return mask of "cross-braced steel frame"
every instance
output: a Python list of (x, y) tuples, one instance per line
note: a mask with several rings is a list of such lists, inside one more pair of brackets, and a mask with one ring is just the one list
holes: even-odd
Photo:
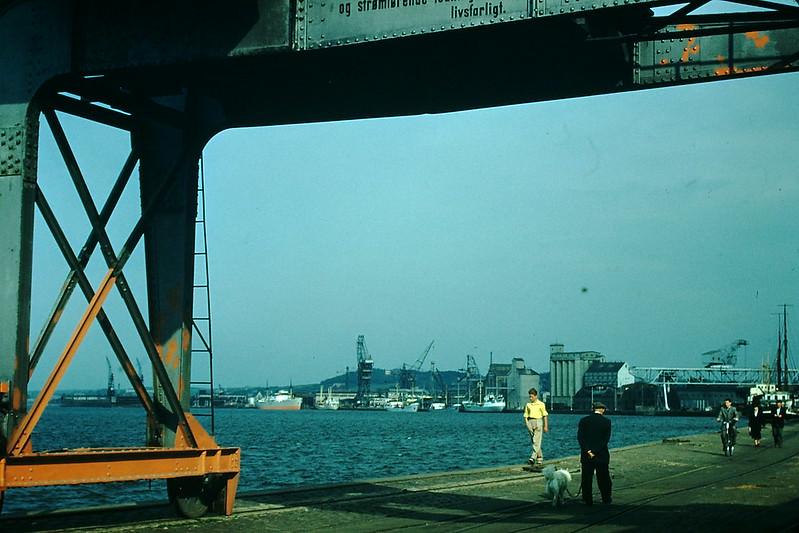
[[(218, 447), (190, 414), (193, 236), (197, 197), (197, 162), (203, 145), (217, 132), (230, 128), (444, 112), (799, 71), (799, 7), (769, 0), (737, 0), (764, 13), (694, 14), (707, 1), (649, 0), (521, 0), (504, 2), (517, 13), (511, 18), (476, 16), (459, 24), (440, 21), (430, 1), (405, 18), (390, 10), (344, 20), (328, 13), (334, 3), (281, 0), (106, 3), (100, 0), (0, 0), (0, 61), (6, 75), (0, 85), (0, 491), (28, 482), (46, 484), (129, 479), (129, 475), (170, 478), (171, 497), (189, 513), (198, 513), (225, 493), (225, 512), (231, 512), (238, 473), (239, 450)], [(34, 427), (92, 322), (99, 323), (148, 416), (147, 449), (36, 454), (30, 442)], [(57, 118), (57, 110), (130, 132), (132, 150), (102, 208), (95, 206)], [(92, 227), (80, 252), (71, 249), (37, 182), (38, 125), (42, 115), (52, 131)], [(34, 212), (38, 208), (70, 267), (70, 274), (48, 320), (35, 342), (29, 347)], [(27, 385), (70, 295), (77, 286), (90, 303), (31, 410), (27, 408)], [(154, 369), (154, 395), (148, 395), (102, 305), (116, 286)], [(139, 168), (142, 214), (119, 251), (112, 249), (105, 227), (135, 166)], [(146, 322), (122, 271), (138, 241), (144, 241), (148, 310)], [(86, 266), (98, 246), (108, 271), (96, 289), (86, 277)], [(651, 7), (676, 6), (669, 16), (654, 16)]]
[[(239, 448), (220, 448), (186, 409), (189, 400), (190, 360), (189, 332), (190, 299), (192, 268), (194, 215), (196, 211), (196, 190), (198, 147), (188, 137), (174, 131), (164, 134), (157, 119), (132, 120), (128, 115), (84, 102), (77, 98), (44, 92), (38, 99), (39, 109), (49, 127), (92, 228), (79, 253), (73, 250), (38, 181), (32, 184), (34, 202), (70, 269), (49, 315), (26, 360), (28, 376), (32, 376), (75, 288), (79, 288), (89, 303), (36, 399), (9, 433), (5, 443), (5, 456), (0, 459), (0, 496), (6, 488), (161, 478), (167, 479), (171, 499), (183, 513), (193, 517), (213, 507), (229, 515), (232, 511), (239, 471)], [(33, 432), (93, 322), (98, 322), (147, 415), (147, 448), (99, 449), (52, 453), (35, 453), (32, 444)], [(56, 111), (76, 114), (102, 123), (130, 130), (134, 143), (102, 208), (98, 210)], [(147, 259), (149, 289), (157, 293), (163, 289), (164, 281), (174, 282), (166, 271), (178, 270), (184, 273), (177, 287), (187, 305), (174, 316), (157, 301), (150, 300), (150, 328), (138, 304), (123, 271), (127, 261), (146, 232), (154, 240), (167, 241), (160, 247), (150, 244)], [(116, 286), (153, 368), (156, 397), (150, 396), (102, 305)], [(118, 252), (113, 249), (106, 227), (137, 164), (144, 164), (142, 188), (143, 203), (141, 214)], [(108, 270), (95, 290), (85, 270), (98, 246)], [(182, 221), (186, 240), (178, 240), (183, 250), (173, 248), (175, 240), (168, 237), (182, 226), (175, 223), (175, 212)], [(162, 247), (177, 251), (177, 260)], [(142, 161), (142, 153), (148, 155), (154, 162)], [(170, 141), (178, 137), (179, 149)]]

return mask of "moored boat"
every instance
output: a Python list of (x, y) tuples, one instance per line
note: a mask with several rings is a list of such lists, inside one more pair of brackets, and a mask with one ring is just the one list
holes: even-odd
[(263, 394), (259, 392), (254, 399), (254, 406), (259, 409), (266, 410), (300, 410), (303, 398), (295, 398), (291, 392), (284, 390), (280, 390), (273, 394), (269, 393)]
[(464, 401), (461, 407), (461, 412), (500, 412), (504, 411), (506, 404), (504, 398), (500, 396), (488, 395), (482, 402)]
[(419, 402), (409, 402), (407, 403), (403, 401), (389, 401), (386, 405), (386, 410), (390, 412), (414, 412), (414, 413), (419, 411)]
[(338, 410), (340, 407), (340, 402), (339, 398), (333, 396), (332, 391), (332, 387), (328, 387), (328, 392), (326, 396), (324, 396), (322, 386), (320, 386), (320, 391), (316, 401), (316, 408), (326, 410)]
[[(798, 415), (797, 408), (799, 404), (799, 395), (796, 384), (791, 383), (789, 369), (789, 352), (787, 328), (788, 323), (787, 316), (787, 305), (783, 305), (782, 324), (778, 324), (778, 339), (776, 360), (773, 368), (767, 368), (766, 381), (750, 388), (747, 400), (747, 407), (759, 405), (766, 421), (770, 421), (773, 409), (778, 401), (782, 402), (787, 416), (794, 418)], [(771, 383), (772, 369), (776, 377), (776, 384)]]
[(340, 402), (337, 398), (333, 398), (327, 397), (323, 402), (319, 408), (326, 410), (338, 410), (340, 406)]

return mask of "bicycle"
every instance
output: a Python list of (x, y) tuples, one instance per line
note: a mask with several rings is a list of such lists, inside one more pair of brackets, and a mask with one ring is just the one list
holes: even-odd
[(736, 440), (736, 436), (735, 421), (726, 421), (722, 423), (720, 431), (721, 435), (722, 445), (725, 456), (732, 456)]

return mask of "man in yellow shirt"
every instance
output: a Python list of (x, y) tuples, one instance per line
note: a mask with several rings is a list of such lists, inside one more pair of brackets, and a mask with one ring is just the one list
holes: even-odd
[(542, 445), (542, 438), (544, 433), (548, 432), (548, 414), (544, 402), (538, 399), (538, 392), (535, 388), (531, 388), (528, 392), (530, 401), (526, 405), (524, 411), (524, 420), (531, 437), (532, 447), (531, 459), (527, 462), (531, 465), (541, 466), (543, 464)]

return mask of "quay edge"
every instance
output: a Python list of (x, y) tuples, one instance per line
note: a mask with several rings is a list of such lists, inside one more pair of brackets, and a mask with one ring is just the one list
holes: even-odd
[(712, 532), (752, 530), (785, 532), (798, 530), (799, 524), (799, 424), (792, 421), (785, 426), (785, 447), (771, 448), (770, 432), (766, 431), (762, 447), (755, 447), (741, 427), (734, 457), (723, 456), (718, 433), (686, 436), (612, 450), (613, 504), (584, 507), (578, 495), (580, 477), (578, 456), (569, 456), (549, 462), (572, 472), (571, 497), (564, 506), (555, 508), (545, 496), (542, 475), (525, 471), (520, 465), (317, 486), (239, 494), (233, 515), (227, 517), (211, 516), (198, 520), (178, 519), (167, 505), (128, 506), (0, 517), (0, 528), (21, 533), (52, 531), (84, 531), (126, 533), (166, 529), (173, 533), (195, 532), (220, 533), (235, 530), (243, 533), (280, 531), (287, 532), (321, 531), (363, 533), (392, 530), (447, 533), (466, 529), (479, 532), (528, 531), (564, 532), (591, 528), (592, 533), (632, 531), (681, 531), (690, 523), (692, 530)]

